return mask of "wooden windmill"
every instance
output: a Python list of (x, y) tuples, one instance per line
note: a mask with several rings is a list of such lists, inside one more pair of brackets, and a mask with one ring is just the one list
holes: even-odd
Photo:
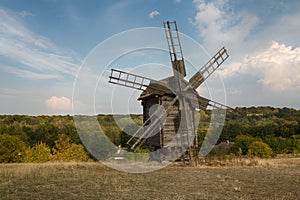
[[(168, 47), (174, 75), (170, 77), (157, 81), (141, 76), (114, 69), (111, 69), (111, 74), (109, 77), (109, 83), (117, 84), (143, 91), (138, 99), (141, 100), (143, 108), (143, 118), (144, 124), (137, 131), (127, 143), (133, 151), (143, 145), (151, 147), (159, 153), (153, 154), (152, 158), (156, 160), (170, 160), (181, 157), (191, 158), (191, 152), (198, 146), (197, 135), (197, 131), (198, 125), (195, 118), (199, 109), (204, 110), (209, 106), (222, 109), (227, 107), (223, 105), (200, 96), (196, 90), (228, 57), (227, 51), (223, 46), (206, 64), (187, 81), (184, 79), (186, 72), (182, 50), (179, 36), (176, 21), (172, 22), (166, 21), (164, 25)], [(174, 155), (168, 158), (167, 155)]]

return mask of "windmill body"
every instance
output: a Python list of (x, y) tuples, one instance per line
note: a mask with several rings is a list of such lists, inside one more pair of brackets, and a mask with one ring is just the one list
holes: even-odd
[[(177, 26), (175, 21), (170, 23), (169, 21), (164, 23), (167, 42), (174, 75), (170, 77), (157, 81), (146, 77), (129, 73), (114, 69), (111, 70), (111, 74), (109, 78), (109, 83), (117, 84), (143, 91), (137, 100), (140, 100), (143, 107), (143, 119), (144, 123), (127, 143), (133, 150), (137, 149), (144, 145), (151, 147), (155, 150), (160, 149), (152, 158), (156, 160), (162, 160), (176, 158), (186, 156), (191, 158), (191, 152), (196, 149), (198, 145), (197, 137), (198, 119), (198, 109), (206, 110), (208, 106), (222, 109), (227, 107), (225, 106), (200, 96), (196, 90), (228, 57), (227, 51), (223, 46), (206, 64), (187, 81), (185, 80), (186, 72)], [(171, 158), (165, 158), (172, 153)]]
[[(181, 138), (182, 134), (179, 133), (180, 129), (180, 124), (183, 123), (181, 119), (181, 111), (182, 109), (179, 101), (176, 97), (176, 91), (173, 91), (171, 87), (168, 88), (164, 86), (174, 86), (177, 79), (173, 76), (159, 81), (159, 82), (150, 83), (149, 87), (143, 91), (138, 99), (140, 100), (143, 107), (143, 118), (145, 125), (149, 125), (152, 121), (156, 119), (154, 115), (152, 120), (151, 115), (156, 111), (159, 106), (165, 110), (161, 111), (165, 113), (168, 108), (169, 110), (164, 120), (160, 121), (160, 125), (156, 127), (156, 130), (151, 137), (149, 137), (145, 140), (145, 144), (156, 149), (169, 147), (173, 146), (181, 146)], [(198, 104), (197, 106), (198, 101), (193, 99), (188, 99), (186, 108), (192, 119), (190, 120), (195, 121), (197, 116)], [(197, 127), (195, 127), (194, 123), (191, 123), (192, 135), (193, 136), (192, 140), (193, 146), (197, 147), (197, 142), (196, 131)], [(189, 90), (195, 98), (201, 98), (195, 90), (191, 89)], [(189, 83), (183, 79), (182, 84), (185, 87), (187, 87)], [(161, 90), (157, 90), (157, 88), (161, 88)], [(175, 141), (179, 144), (174, 144)], [(175, 103), (171, 103), (174, 101), (175, 99)], [(154, 90), (150, 88), (155, 88)]]

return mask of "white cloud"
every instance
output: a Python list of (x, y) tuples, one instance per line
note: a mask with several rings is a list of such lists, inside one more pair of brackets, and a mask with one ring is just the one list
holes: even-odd
[(241, 62), (234, 62), (223, 68), (225, 68), (222, 72), (223, 77), (226, 79), (230, 78), (234, 79), (238, 76), (248, 76), (248, 79), (252, 77), (253, 81), (260, 84), (265, 88), (277, 93), (279, 93), (286, 90), (295, 92), (300, 90), (300, 47), (294, 49), (290, 46), (273, 41), (271, 45), (266, 49), (253, 55), (247, 57)]
[(183, 1), (181, 0), (175, 0), (175, 3), (181, 3)]
[[(209, 53), (213, 53), (222, 46), (226, 46), (230, 57), (220, 68), (223, 77), (229, 103), (233, 106), (243, 106), (262, 105), (299, 107), (300, 89), (300, 59), (299, 20), (297, 20), (300, 16), (296, 9), (283, 8), (276, 3), (265, 2), (260, 5), (253, 5), (246, 3), (237, 4), (227, 0), (216, 0), (212, 1), (202, 0), (194, 0), (196, 11), (194, 18), (190, 21), (198, 31), (201, 43)], [(278, 6), (277, 10), (271, 9), (270, 4)], [(288, 7), (297, 7), (292, 2)], [(219, 89), (213, 85), (212, 90)]]
[(153, 11), (149, 13), (149, 18), (153, 19), (154, 18), (159, 15), (161, 14), (156, 10)]
[(227, 45), (231, 47), (240, 47), (241, 43), (245, 40), (251, 31), (258, 22), (258, 18), (250, 13), (240, 12), (236, 12), (231, 8), (226, 0), (222, 0), (211, 2), (207, 2), (203, 0), (194, 0), (197, 12), (193, 22), (197, 28), (204, 42), (204, 46), (207, 48), (217, 49), (221, 45)]
[(52, 96), (51, 98), (45, 101), (46, 106), (52, 111), (71, 111), (72, 103), (71, 105), (71, 100), (69, 98), (62, 96), (63, 97)]
[[(28, 29), (18, 17), (19, 14), (13, 13), (0, 7), (0, 17), (1, 21), (0, 30), (0, 55), (4, 57), (8, 62), (13, 64), (3, 66), (3, 63), (0, 63), (1, 67), (0, 70), (17, 74), (26, 78), (36, 78), (41, 79), (62, 77), (62, 75), (69, 75), (74, 76), (77, 69), (77, 62), (73, 58), (74, 53), (69, 50), (62, 49), (53, 43), (47, 38), (38, 34), (34, 33)], [(21, 71), (26, 73), (20, 73)], [(36, 76), (40, 74), (40, 77)]]

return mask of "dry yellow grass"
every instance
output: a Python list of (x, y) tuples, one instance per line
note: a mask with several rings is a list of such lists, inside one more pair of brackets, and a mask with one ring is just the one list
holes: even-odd
[(0, 199), (298, 199), (300, 195), (300, 158), (281, 158), (268, 160), (260, 159), (237, 160), (216, 166), (201, 165), (196, 167), (185, 167), (178, 164), (173, 165), (158, 171), (144, 174), (130, 174), (113, 170), (104, 166), (100, 163), (55, 163), (33, 164), (0, 164)]

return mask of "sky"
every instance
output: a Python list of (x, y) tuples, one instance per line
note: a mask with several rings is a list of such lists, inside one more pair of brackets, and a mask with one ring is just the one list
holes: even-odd
[[(140, 91), (107, 84), (108, 70), (113, 65), (119, 69), (155, 79), (161, 79), (172, 74), (170, 62), (168, 57), (166, 40), (162, 30), (163, 22), (176, 20), (182, 39), (183, 54), (186, 59), (188, 71), (187, 80), (221, 48), (225, 46), (230, 56), (214, 75), (208, 79), (206, 83), (197, 90), (201, 95), (232, 107), (266, 106), (300, 108), (300, 2), (296, 0), (277, 1), (259, 0), (238, 1), (218, 0), (211, 1), (199, 0), (122, 0), (106, 1), (52, 0), (28, 1), (14, 0), (0, 0), (0, 7), (0, 114), (17, 114), (38, 115), (71, 114), (81, 113), (142, 113), (140, 102), (137, 101)], [(137, 46), (143, 44), (143, 40), (153, 48), (131, 51)]]

